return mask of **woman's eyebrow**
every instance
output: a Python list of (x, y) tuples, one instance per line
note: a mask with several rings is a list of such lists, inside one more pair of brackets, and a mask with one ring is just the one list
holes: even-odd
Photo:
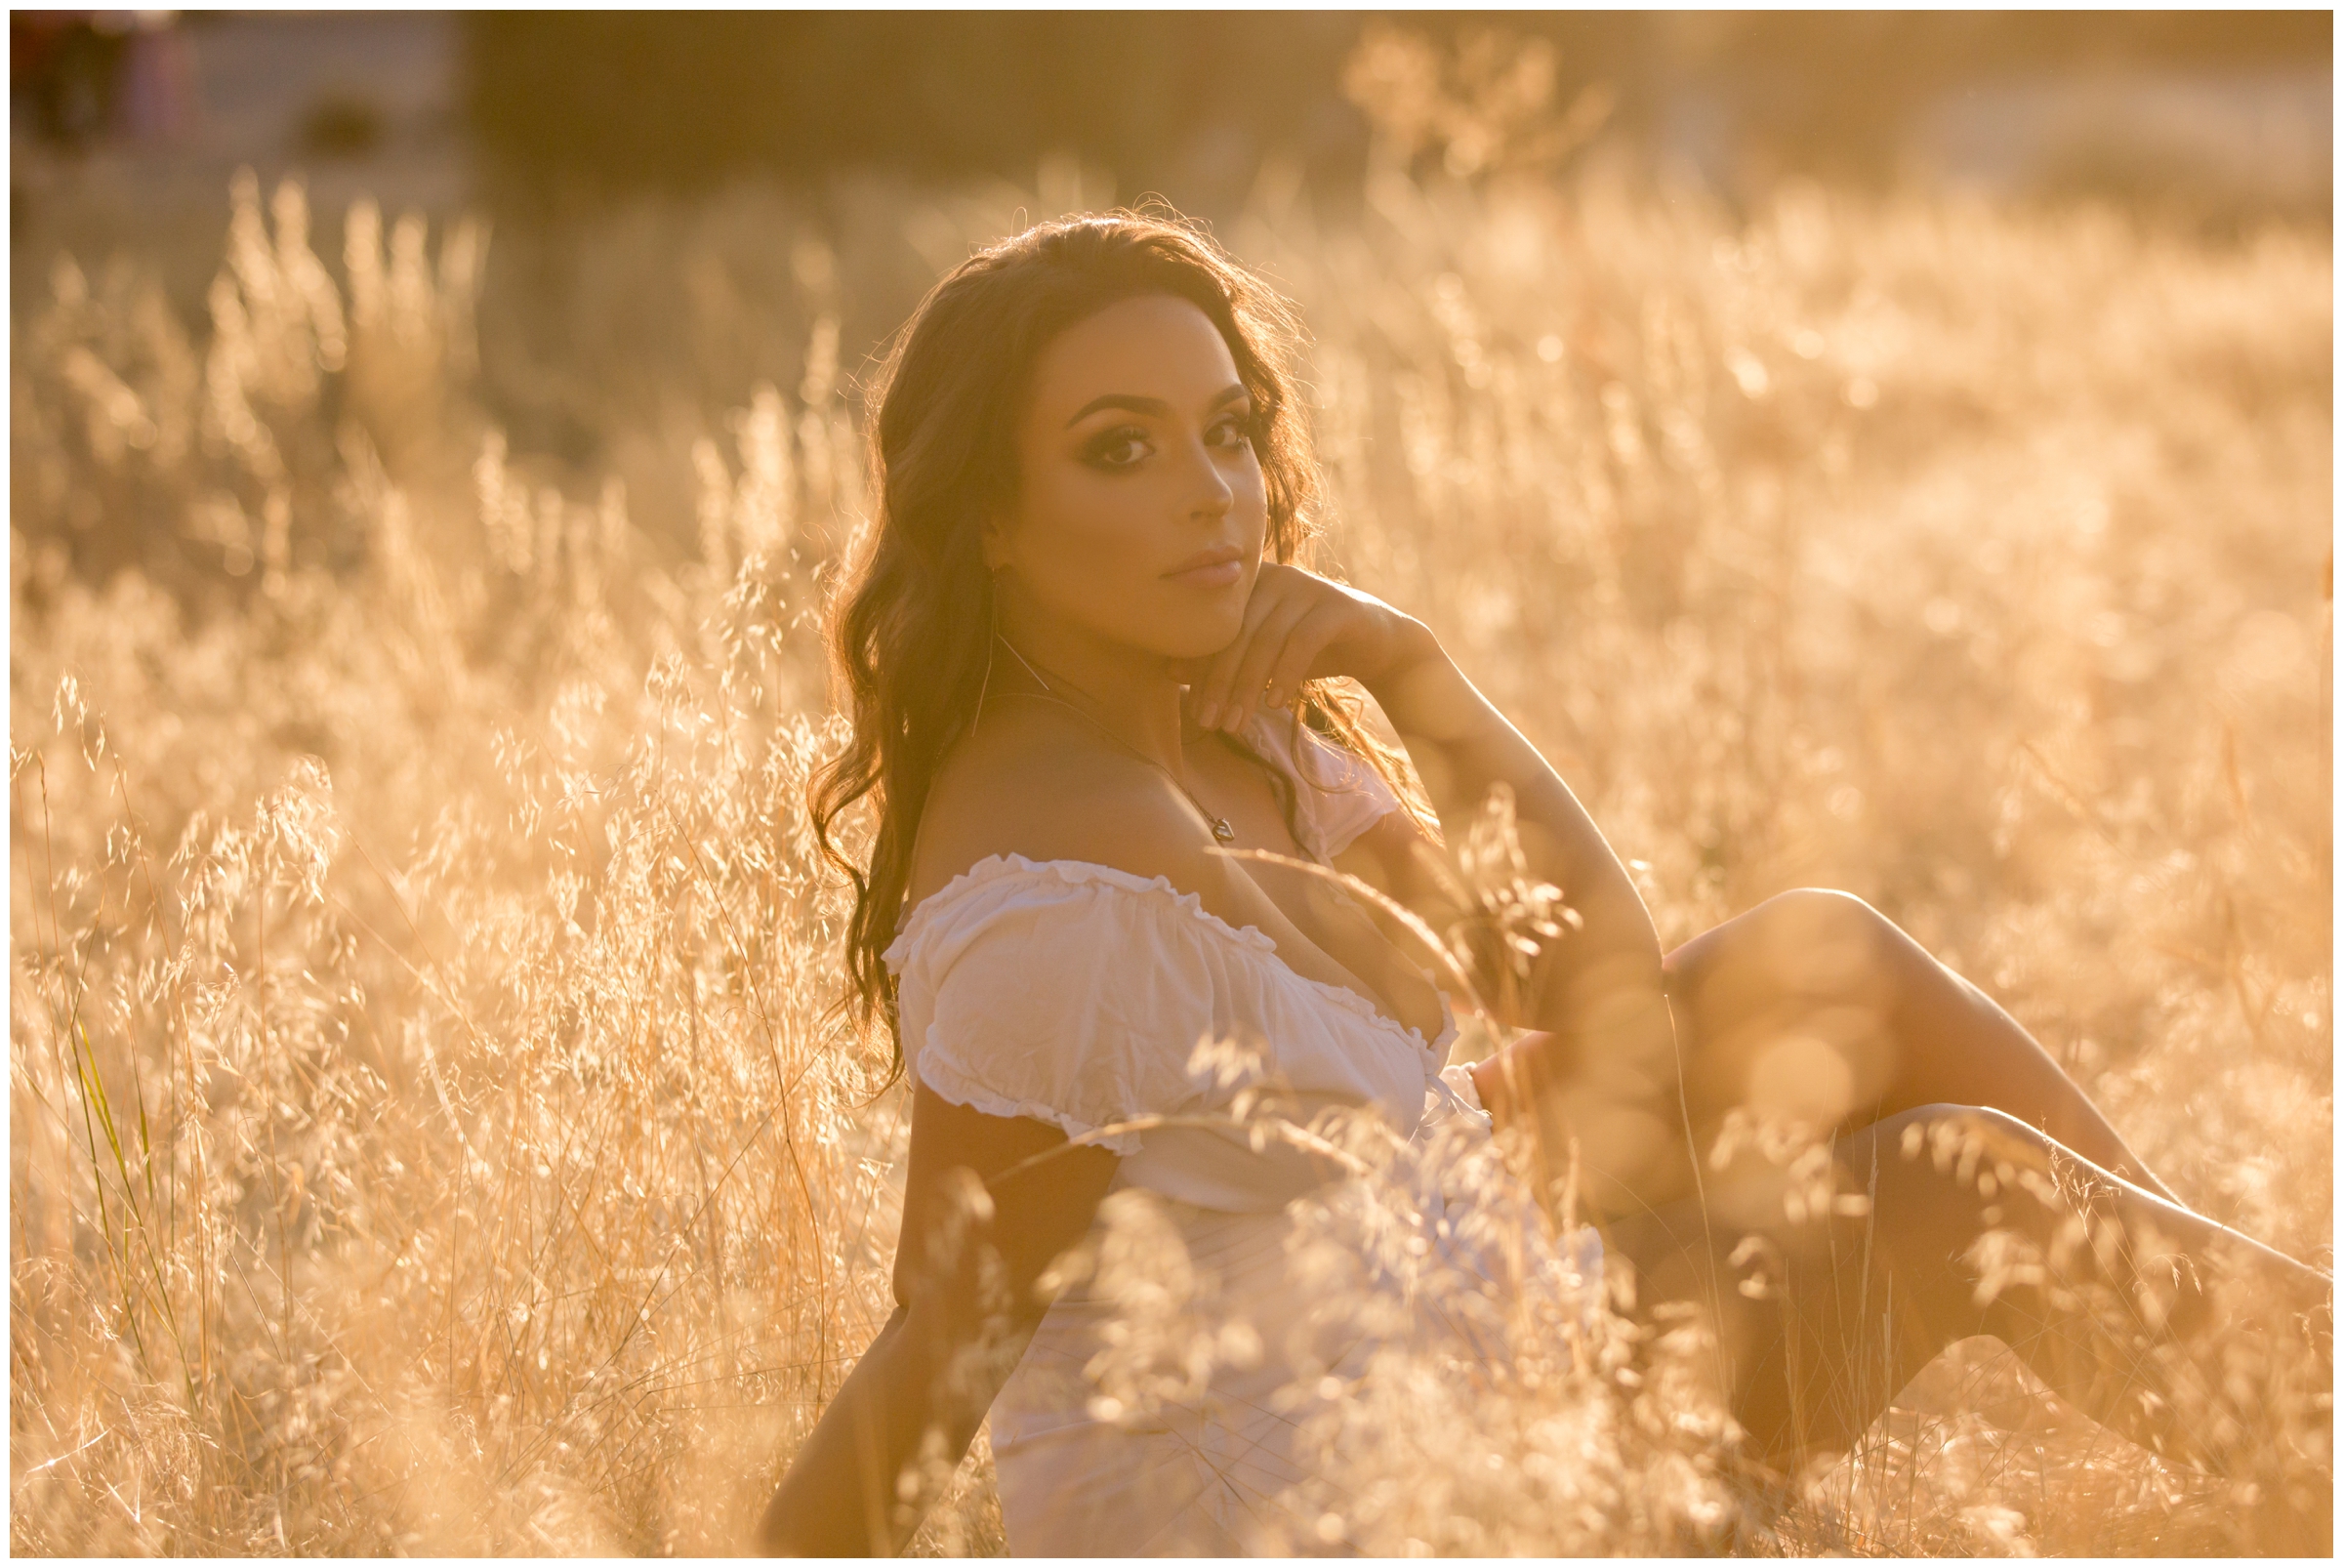
[[(1129, 394), (1106, 394), (1093, 399), (1073, 414), (1065, 424), (1069, 428), (1090, 414), (1105, 408), (1118, 408), (1149, 415), (1164, 416), (1171, 412), (1170, 405), (1162, 399)], [(1248, 395), (1248, 389), (1241, 384), (1233, 384), (1216, 394), (1205, 407), (1208, 414), (1227, 403)]]

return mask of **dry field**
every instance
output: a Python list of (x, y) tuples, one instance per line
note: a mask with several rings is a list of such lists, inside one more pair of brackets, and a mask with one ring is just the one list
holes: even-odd
[[(825, 709), (817, 617), (863, 507), (853, 361), (936, 267), (1064, 192), (869, 193), (814, 217), (755, 192), (609, 218), (529, 257), (569, 268), (556, 318), (478, 227), (325, 214), (245, 184), (203, 320), (173, 309), (156, 254), (61, 256), (14, 318), (11, 502), (11, 1547), (23, 1553), (725, 1551), (885, 1309), (903, 1115), (876, 1061), (825, 1023), (843, 904), (811, 856), (799, 789), (840, 733)], [(2279, 227), (2216, 241), (2086, 209), (2012, 213), (1930, 197), (1866, 203), (1794, 188), (1745, 221), (1595, 174), (1562, 189), (1432, 187), (1378, 175), (1357, 218), (1324, 222), (1272, 180), (1220, 236), (1301, 304), (1330, 498), (1322, 559), (1423, 618), (1573, 783), (1637, 874), (1671, 943), (1789, 886), (1835, 884), (1871, 899), (2033, 1026), (2165, 1178), (2207, 1213), (2331, 1268), (2331, 240)], [(1939, 1363), (1853, 1461), (1806, 1479), (1777, 1529), (1727, 1462), (1720, 1425), (1675, 1376), (1683, 1346), (1606, 1320), (1499, 1389), (1397, 1364), (1333, 1438), (1354, 1530), (1388, 1551), (2247, 1549), (2262, 1545), (2237, 1496), (2051, 1415), (1992, 1422), (2020, 1382), (1984, 1351)], [(1000, 1549), (982, 1443), (919, 1542), (938, 1553)], [(2327, 1417), (2309, 1409), (2263, 1486), (2325, 1487)], [(527, 403), (587, 436), (565, 457), (506, 433), (489, 409)], [(1157, 1300), (1147, 1354), (1176, 1361), (1191, 1322)]]

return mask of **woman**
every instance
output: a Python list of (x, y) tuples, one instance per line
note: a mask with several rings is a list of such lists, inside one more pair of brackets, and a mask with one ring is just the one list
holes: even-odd
[[(1308, 1342), (1310, 1312), (1280, 1265), (1289, 1201), (1330, 1179), (1324, 1142), (1249, 1140), (1230, 1125), (1240, 1094), (1273, 1083), (1295, 1123), (1328, 1106), (1373, 1106), (1411, 1140), (1516, 1129), (1595, 1217), (1641, 1298), (1699, 1301), (1716, 1333), (1716, 1370), (1755, 1458), (1778, 1468), (1855, 1436), (1920, 1364), (1958, 1338), (1999, 1335), (2056, 1390), (2132, 1436), (2217, 1465), (2253, 1435), (2178, 1431), (2172, 1411), (2197, 1408), (2186, 1359), (2157, 1352), (2203, 1326), (2220, 1281), (2250, 1277), (2265, 1320), (2224, 1332), (2325, 1333), (2329, 1280), (2184, 1208), (2023, 1028), (1865, 904), (1834, 892), (1787, 893), (1665, 956), (1630, 878), (1564, 782), (1406, 613), (1302, 569), (1313, 476), (1288, 369), (1296, 328), (1274, 295), (1180, 224), (1122, 214), (1042, 225), (974, 257), (935, 286), (897, 341), (879, 389), (877, 527), (833, 633), (852, 706), (854, 741), (818, 783), (815, 819), (826, 848), (840, 814), (867, 797), (878, 813), (867, 871), (842, 858), (858, 890), (846, 956), (860, 1017), (891, 1026), (915, 1094), (894, 1313), (797, 1456), (763, 1522), (764, 1545), (796, 1553), (896, 1549), (918, 1522), (898, 1480), (921, 1462), (954, 1464), (990, 1409), (1009, 1546), (1025, 1552), (1226, 1551), (1290, 1544), (1272, 1503), (1295, 1473), (1291, 1407), (1261, 1412), (1304, 1363), (1342, 1371), (1360, 1346)], [(1108, 1333), (1102, 1299), (1055, 1261), (1098, 1230), (1102, 1202), (1145, 1192), (1230, 1314), (1266, 1327), (1250, 1353), (1223, 1358), (1193, 1404), (1135, 1423), (1084, 1380)], [(1829, 1125), (1837, 1200), (1784, 1208), (1780, 1188), (1694, 1159), (1750, 1124), (1742, 1101), (1788, 1048), (1805, 1112)], [(1511, 797), (1529, 911), (1495, 932), (1449, 858), (1496, 788)], [(1519, 1041), (1476, 1067), (1448, 1066), (1456, 993), (1483, 995)], [(1988, 1229), (2032, 1241), (2050, 1264), (1981, 1292)], [(1423, 795), (1339, 693), (1338, 676), (1363, 685), (1402, 739)], [(2066, 1287), (2098, 1288), (2136, 1321), (2112, 1324)], [(1494, 1291), (1527, 1287), (1483, 1257), (1459, 1258)], [(1454, 965), (1429, 952), (1414, 925), (1460, 935)], [(1542, 885), (1563, 889), (1570, 916), (1538, 903)], [(1388, 897), (1353, 897), (1330, 867)]]

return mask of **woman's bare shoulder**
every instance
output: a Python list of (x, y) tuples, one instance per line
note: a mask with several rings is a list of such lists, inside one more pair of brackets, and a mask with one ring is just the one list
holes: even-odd
[(979, 732), (958, 741), (939, 769), (924, 808), (917, 858), (907, 892), (914, 904), (988, 857), (1017, 855), (1036, 861), (1069, 860), (1108, 866), (1141, 877), (1167, 876), (1177, 887), (1194, 888), (1219, 869), (1209, 839), (1165, 773), (1134, 757), (1124, 756), (1055, 716), (988, 714)]

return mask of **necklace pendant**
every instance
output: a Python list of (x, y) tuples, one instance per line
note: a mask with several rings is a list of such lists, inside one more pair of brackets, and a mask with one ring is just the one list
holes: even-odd
[(1226, 818), (1214, 818), (1212, 823), (1212, 832), (1216, 841), (1223, 844), (1232, 843), (1236, 837), (1236, 832)]

